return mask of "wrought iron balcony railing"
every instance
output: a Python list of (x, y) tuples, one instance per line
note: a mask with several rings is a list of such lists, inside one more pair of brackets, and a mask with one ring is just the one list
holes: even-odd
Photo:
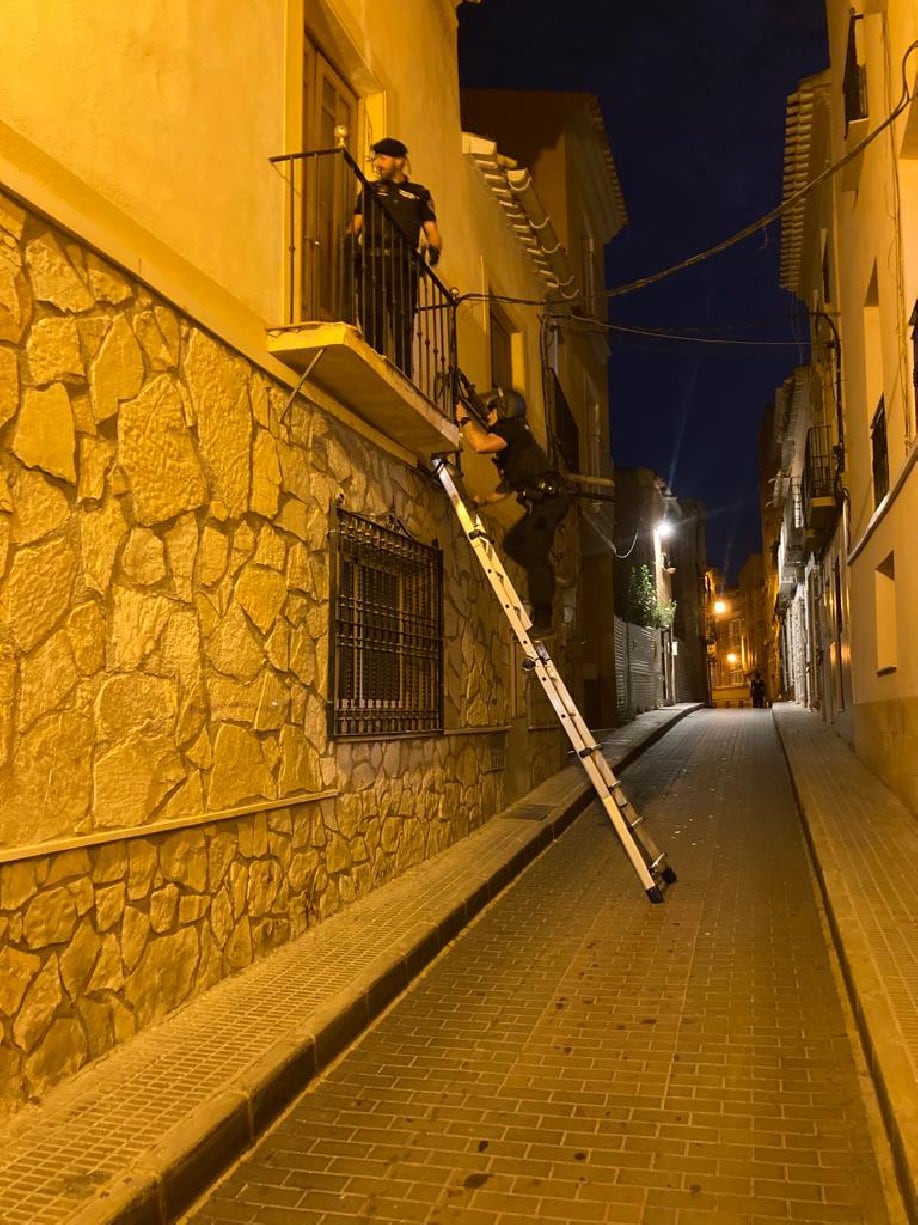
[(836, 455), (831, 443), (831, 428), (825, 425), (811, 427), (807, 432), (802, 489), (805, 526), (809, 543), (818, 554), (831, 533), (838, 517), (839, 506), (836, 494)]
[[(420, 231), (409, 233), (387, 208), (384, 197), (364, 176), (345, 148), (298, 152), (270, 158), (282, 172), (286, 183), (287, 281), (287, 326), (340, 322), (358, 328), (367, 344), (392, 363), (443, 416), (452, 418), (451, 371), (455, 363), (455, 297), (432, 271), (419, 248)], [(363, 219), (359, 227), (354, 224), (358, 215)]]
[(784, 527), (782, 535), (782, 569), (786, 571), (793, 570), (804, 561), (804, 521), (802, 492), (800, 482), (795, 480), (791, 484), (785, 504), (784, 515)]
[(831, 443), (831, 430), (828, 425), (813, 426), (807, 432), (802, 490), (805, 514), (815, 499), (834, 498), (834, 484), (833, 457)]

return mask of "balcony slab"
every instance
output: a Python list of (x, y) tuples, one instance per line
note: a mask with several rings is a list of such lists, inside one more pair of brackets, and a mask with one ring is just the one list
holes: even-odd
[(309, 381), (404, 448), (422, 458), (460, 448), (460, 433), (455, 424), (441, 413), (422, 392), (389, 361), (369, 346), (358, 329), (342, 322), (307, 323), (268, 330), (267, 346), (272, 355), (307, 377)]

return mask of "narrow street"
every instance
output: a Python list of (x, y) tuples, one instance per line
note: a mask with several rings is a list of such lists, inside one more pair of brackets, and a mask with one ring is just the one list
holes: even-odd
[(885, 1204), (845, 1010), (841, 1005), (790, 784), (770, 711), (707, 711), (681, 722), (623, 776), (632, 798), (646, 812), (680, 877), (662, 907), (647, 905), (604, 816), (595, 805), (480, 916), (353, 1048), (320, 1078), (188, 1217), (194, 1224), (374, 1221), (508, 1225), (536, 1221), (642, 1222), (651, 1225), (790, 1221), (878, 1225), (894, 1221)]

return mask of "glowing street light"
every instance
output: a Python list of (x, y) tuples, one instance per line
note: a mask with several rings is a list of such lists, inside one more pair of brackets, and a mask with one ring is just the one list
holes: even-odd
[(726, 659), (729, 664), (734, 665), (736, 664), (738, 657), (735, 653), (732, 652), (727, 654)]
[(719, 599), (714, 602), (713, 608), (715, 614), (720, 615), (724, 614), (727, 610), (726, 602)]

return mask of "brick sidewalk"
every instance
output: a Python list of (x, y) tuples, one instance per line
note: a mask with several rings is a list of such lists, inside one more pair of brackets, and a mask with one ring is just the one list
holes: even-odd
[(918, 1221), (918, 820), (892, 792), (860, 762), (848, 746), (819, 716), (793, 704), (774, 706), (774, 718), (788, 760), (831, 926), (893, 1149), (900, 1187), (912, 1221)]
[(702, 711), (675, 728), (626, 775), (627, 789), (671, 851), (680, 879), (663, 906), (648, 906), (634, 889), (630, 869), (596, 804), (484, 912), (345, 1055), (327, 1070), (191, 1215), (191, 1225), (342, 1225), (359, 1221), (461, 1225), (597, 1222), (642, 1225), (888, 1224), (889, 1219), (869, 1132), (857, 1061), (788, 774), (768, 711)]
[[(223, 983), (76, 1076), (37, 1107), (25, 1108), (0, 1130), (0, 1220), (6, 1225), (89, 1225), (116, 1220), (137, 1225), (171, 1219), (272, 1120), (281, 1109), (384, 1008), (455, 935), (585, 808), (591, 790), (579, 765), (572, 763), (519, 803), (456, 846), (369, 896), (243, 973)], [(648, 713), (601, 741), (613, 766), (633, 758), (695, 707), (686, 706)], [(625, 886), (640, 896), (640, 885), (633, 879)]]

